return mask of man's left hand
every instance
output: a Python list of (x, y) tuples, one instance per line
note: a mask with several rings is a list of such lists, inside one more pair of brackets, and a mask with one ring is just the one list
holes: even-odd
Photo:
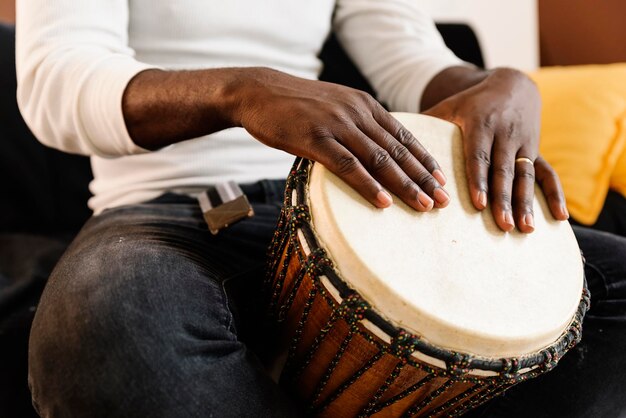
[[(538, 153), (540, 125), (541, 100), (537, 87), (527, 76), (518, 71), (510, 69), (498, 69), (482, 73), (484, 77), (474, 85), (446, 98), (423, 113), (453, 122), (461, 128), (464, 138), (464, 151), (466, 159), (466, 170), (472, 202), (477, 209), (482, 210), (487, 206), (487, 199), (490, 198), (492, 212), (496, 223), (503, 231), (511, 231), (516, 225), (520, 231), (528, 233), (534, 230), (533, 202), (534, 198), (534, 182), (538, 182), (546, 197), (552, 214), (558, 220), (568, 219), (563, 192), (558, 177), (552, 168)], [(445, 76), (445, 71), (434, 78)]]

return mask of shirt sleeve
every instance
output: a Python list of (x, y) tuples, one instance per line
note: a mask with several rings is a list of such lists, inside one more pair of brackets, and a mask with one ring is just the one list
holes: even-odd
[(133, 143), (126, 128), (122, 111), (122, 97), (127, 84), (138, 73), (153, 66), (134, 60), (134, 52), (128, 45), (128, 0), (19, 0), (17, 4), (16, 43), (16, 65), (18, 81), (17, 100), (24, 119), (37, 138), (46, 145), (72, 153), (108, 157), (147, 152)]
[(333, 23), (334, 30), (340, 42), (348, 54), (372, 85), (377, 94), (379, 100), (387, 104), (392, 111), (418, 112), (423, 91), (434, 76), (446, 68), (457, 65), (467, 65), (447, 48), (432, 19), (420, 8), (417, 0), (338, 0)]

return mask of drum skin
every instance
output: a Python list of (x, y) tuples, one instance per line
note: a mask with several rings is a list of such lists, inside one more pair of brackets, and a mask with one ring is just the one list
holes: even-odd
[(331, 257), (320, 244), (312, 224), (307, 192), (312, 162), (299, 159), (295, 163), (287, 184), (285, 203), (269, 253), (267, 284), (270, 315), (278, 321), (281, 336), (275, 353), (287, 352), (287, 358), (280, 379), (281, 384), (299, 400), (313, 416), (338, 418), (349, 417), (411, 417), (458, 416), (501, 393), (512, 386), (551, 370), (562, 356), (580, 340), (582, 319), (588, 307), (589, 295), (585, 288), (569, 325), (552, 344), (537, 351), (516, 356), (490, 358), (434, 345), (413, 331), (405, 329), (389, 319), (343, 280)]

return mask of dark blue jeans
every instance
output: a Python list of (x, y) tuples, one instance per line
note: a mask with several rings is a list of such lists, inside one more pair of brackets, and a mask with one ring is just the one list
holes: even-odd
[(262, 316), (245, 304), (237, 311), (228, 288), (246, 287), (250, 295), (260, 299), (266, 250), (274, 230), (282, 199), (283, 182), (264, 182), (243, 189), (253, 204), (256, 216), (211, 236), (194, 199), (168, 194), (152, 202), (109, 210), (89, 220), (55, 268), (43, 293), (31, 332), (29, 360), (29, 379), (35, 405), (42, 417), (296, 417), (300, 415), (276, 384), (265, 373), (258, 359), (238, 337), (238, 314), (261, 322)]
[[(53, 272), (42, 297), (32, 328), (29, 357), (31, 390), (35, 404), (43, 417), (290, 417), (304, 416), (266, 374), (252, 346), (271, 344), (263, 335), (262, 283), (266, 249), (273, 233), (282, 200), (283, 182), (266, 181), (243, 187), (254, 207), (256, 215), (213, 236), (208, 231), (195, 200), (168, 194), (151, 202), (113, 209), (89, 220)], [(587, 272), (594, 298), (592, 311), (585, 325), (585, 340), (548, 378), (521, 386), (475, 413), (485, 416), (510, 416), (511, 410), (525, 416), (618, 416), (626, 411), (624, 376), (626, 339), (626, 240), (610, 235), (576, 229), (589, 259)]]

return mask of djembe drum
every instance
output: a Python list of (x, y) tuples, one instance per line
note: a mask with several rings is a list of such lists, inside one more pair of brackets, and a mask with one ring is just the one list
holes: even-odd
[(384, 210), (375, 208), (322, 165), (298, 158), (288, 180), (284, 206), (270, 251), (268, 282), (270, 312), (279, 320), (281, 336), (278, 350), (287, 354), (280, 382), (307, 406), (315, 417), (411, 417), (458, 416), (513, 386), (550, 370), (581, 337), (581, 322), (589, 304), (580, 252), (569, 223), (554, 221), (538, 188), (534, 204), (536, 231), (531, 234), (499, 231), (489, 210), (479, 212), (471, 205), (465, 174), (461, 132), (454, 124), (423, 115), (394, 114), (436, 158), (449, 179), (446, 187), (451, 199), (447, 208), (421, 214), (396, 199), (394, 205)]

